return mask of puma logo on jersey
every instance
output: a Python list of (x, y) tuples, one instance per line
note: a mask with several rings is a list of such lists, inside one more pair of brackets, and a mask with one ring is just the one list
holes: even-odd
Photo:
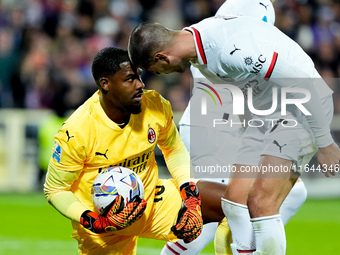
[(263, 6), (264, 6), (264, 7), (267, 11), (267, 7), (270, 5), (266, 5), (260, 2), (258, 3)]
[(234, 45), (234, 47), (235, 49), (230, 52), (230, 55), (232, 55), (238, 50), (242, 50), (238, 48)]
[(108, 159), (106, 155), (106, 154), (108, 150), (107, 148), (105, 152), (106, 153), (96, 152), (95, 151), (95, 156), (103, 156), (107, 159)]
[(69, 133), (68, 129), (67, 131), (66, 129), (67, 138), (68, 136), (67, 142), (72, 138), (74, 138), (74, 136), (70, 136)]
[(288, 144), (281, 145), (275, 140), (273, 140), (273, 144), (277, 145), (279, 148), (281, 154), (282, 151), (282, 147), (286, 146)]

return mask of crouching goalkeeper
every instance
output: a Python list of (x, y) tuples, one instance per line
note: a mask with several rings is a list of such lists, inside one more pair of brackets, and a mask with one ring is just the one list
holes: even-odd
[[(179, 136), (176, 126), (172, 119), (172, 111), (169, 102), (154, 91), (144, 90), (144, 85), (140, 77), (141, 71), (131, 64), (126, 51), (115, 47), (108, 47), (96, 53), (92, 66), (92, 71), (98, 90), (68, 118), (54, 138), (55, 143), (49, 165), (44, 188), (46, 198), (57, 210), (72, 221), (73, 231), (72, 235), (78, 242), (78, 250), (80, 254), (98, 255), (123, 254), (129, 255), (136, 254), (138, 237), (169, 241), (175, 241), (179, 238), (189, 243), (200, 235), (203, 222), (220, 221), (224, 216), (220, 204), (220, 200), (226, 190), (224, 185), (211, 182), (190, 180), (190, 160), (189, 155)], [(91, 197), (91, 186), (99, 171), (114, 165), (130, 168), (140, 176), (145, 190), (144, 199), (137, 198), (130, 202), (124, 201), (120, 195), (99, 215), (94, 209)], [(158, 178), (158, 168), (155, 160), (154, 149), (157, 144), (163, 153), (168, 169), (173, 179), (162, 180)]]

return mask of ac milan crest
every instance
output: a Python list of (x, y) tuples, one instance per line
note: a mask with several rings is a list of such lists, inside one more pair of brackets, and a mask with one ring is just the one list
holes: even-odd
[(156, 134), (154, 130), (155, 129), (149, 128), (148, 133), (148, 140), (150, 143), (154, 143), (156, 139)]

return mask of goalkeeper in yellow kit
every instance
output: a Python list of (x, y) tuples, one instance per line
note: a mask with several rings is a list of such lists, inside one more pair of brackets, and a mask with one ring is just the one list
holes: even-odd
[[(140, 78), (140, 71), (130, 64), (127, 51), (118, 48), (110, 47), (97, 52), (92, 65), (92, 73), (99, 90), (74, 112), (63, 125), (54, 138), (55, 144), (49, 165), (44, 188), (46, 198), (60, 213), (72, 220), (73, 232), (72, 236), (78, 241), (79, 254), (136, 254), (137, 238), (142, 237), (170, 241), (174, 241), (180, 238), (188, 242), (192, 241), (200, 234), (203, 222), (220, 221), (224, 216), (220, 206), (220, 199), (226, 189), (224, 185), (202, 181), (195, 183), (195, 180), (190, 180), (190, 157), (180, 138), (175, 124), (172, 119), (172, 111), (169, 102), (154, 91), (144, 90), (144, 85)], [(144, 198), (125, 203), (119, 195), (106, 209), (104, 214), (99, 215), (95, 212), (91, 197), (91, 185), (100, 170), (117, 165), (130, 168), (140, 176), (144, 185), (145, 193)], [(153, 150), (157, 144), (162, 151), (169, 171), (174, 179), (160, 180)]]

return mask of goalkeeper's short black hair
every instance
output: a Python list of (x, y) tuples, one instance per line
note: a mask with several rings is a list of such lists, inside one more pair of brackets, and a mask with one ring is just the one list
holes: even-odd
[(95, 81), (97, 85), (101, 92), (106, 93), (102, 89), (99, 83), (99, 80), (101, 77), (114, 75), (115, 73), (121, 69), (119, 65), (125, 62), (130, 62), (127, 50), (115, 47), (107, 47), (102, 49), (96, 54), (92, 63), (92, 74)]

